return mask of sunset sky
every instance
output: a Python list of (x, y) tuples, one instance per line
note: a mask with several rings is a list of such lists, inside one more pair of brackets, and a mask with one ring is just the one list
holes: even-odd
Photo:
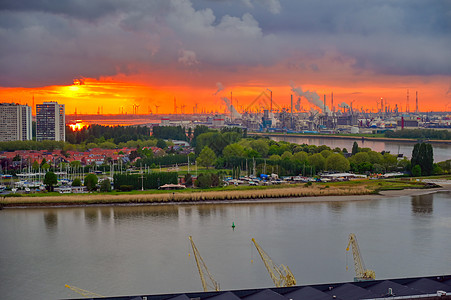
[[(334, 105), (345, 102), (359, 109), (376, 110), (380, 97), (393, 108), (396, 103), (402, 112), (406, 110), (407, 90), (410, 95), (409, 110), (415, 110), (415, 91), (419, 93), (419, 110), (424, 111), (451, 111), (451, 1), (397, 0), (182, 0), (66, 0), (1, 0), (0, 8), (0, 101), (33, 104), (54, 100), (66, 105), (66, 113), (115, 114), (122, 112), (130, 114), (137, 104), (139, 114), (150, 113), (174, 113), (174, 98), (179, 112), (191, 113), (197, 103), (199, 113), (203, 110), (223, 112), (225, 107), (222, 97), (232, 98), (237, 110), (254, 109), (258, 103), (251, 104), (263, 91), (273, 90), (273, 100), (281, 107), (289, 107), (291, 93), (297, 100), (293, 87), (315, 93), (322, 99), (325, 93), (330, 107), (330, 93), (334, 93)], [(302, 97), (301, 104), (305, 111), (316, 107)]]

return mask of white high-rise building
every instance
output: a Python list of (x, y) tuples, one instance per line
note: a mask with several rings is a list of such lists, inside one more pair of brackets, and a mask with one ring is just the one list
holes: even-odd
[(65, 141), (65, 104), (59, 104), (56, 102), (45, 102), (42, 104), (36, 104), (36, 137), (37, 141), (46, 140)]
[(0, 141), (32, 140), (32, 116), (31, 107), (27, 105), (21, 105), (13, 103), (0, 103)]

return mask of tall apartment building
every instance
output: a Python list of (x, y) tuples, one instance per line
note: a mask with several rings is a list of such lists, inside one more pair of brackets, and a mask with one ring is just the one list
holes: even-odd
[(37, 141), (48, 140), (65, 141), (65, 104), (59, 104), (56, 102), (45, 102), (42, 104), (36, 104), (36, 137)]
[(32, 116), (31, 107), (27, 105), (21, 105), (13, 103), (0, 103), (0, 141), (32, 140)]

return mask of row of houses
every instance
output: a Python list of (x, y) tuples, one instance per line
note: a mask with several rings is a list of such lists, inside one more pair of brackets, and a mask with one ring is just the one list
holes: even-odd
[[(55, 150), (51, 151), (47, 150), (21, 150), (0, 152), (0, 161), (5, 159), (10, 162), (11, 166), (14, 167), (29, 165), (35, 162), (41, 164), (44, 159), (48, 164), (57, 165), (62, 162), (66, 163), (70, 163), (74, 161), (79, 161), (83, 165), (90, 165), (94, 164), (99, 165), (112, 162), (118, 163), (122, 160), (123, 164), (129, 161), (129, 157), (132, 151), (136, 151), (136, 148), (106, 149), (95, 148), (85, 151), (69, 151)], [(161, 148), (155, 147), (148, 147), (155, 153), (165, 152)], [(5, 165), (2, 164), (4, 169)]]

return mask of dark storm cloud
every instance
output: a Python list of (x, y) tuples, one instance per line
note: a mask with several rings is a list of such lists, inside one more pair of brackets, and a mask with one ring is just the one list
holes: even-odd
[(234, 69), (239, 66), (269, 66), (283, 62), (292, 61), (289, 65), (315, 66), (316, 73), (324, 70), (317, 62), (333, 54), (335, 63), (350, 61), (356, 72), (366, 71), (375, 73), (393, 75), (451, 75), (451, 38), (451, 1), (387, 0), (374, 1), (356, 0), (337, 1), (333, 0), (286, 1), (270, 0), (168, 0), (148, 1), (82, 0), (54, 1), (34, 0), (24, 1), (2, 0), (0, 6), (0, 86), (36, 86), (54, 84), (65, 84), (80, 76), (97, 78), (122, 73), (127, 74), (170, 67), (179, 72), (192, 68), (206, 72), (211, 69)]

